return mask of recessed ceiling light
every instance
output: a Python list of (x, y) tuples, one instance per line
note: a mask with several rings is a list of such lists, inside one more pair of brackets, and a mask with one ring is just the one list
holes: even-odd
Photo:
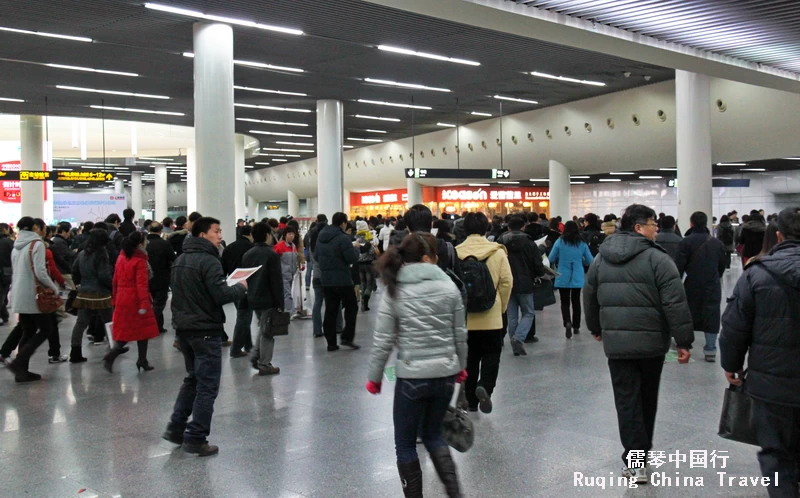
[(380, 139), (366, 138), (349, 137), (346, 139), (352, 141), (369, 142), (373, 142), (380, 143), (384, 141)]
[(105, 94), (136, 97), (142, 98), (163, 99), (167, 100), (171, 97), (166, 96), (147, 94), (143, 94), (130, 92), (109, 90), (104, 90), (70, 86), (64, 85), (56, 85), (56, 88), (64, 90), (69, 90), (87, 92)]
[(758, 172), (765, 172), (766, 170), (767, 169), (759, 168), (744, 168), (739, 171)]
[(601, 179), (598, 181), (603, 182), (619, 182), (622, 180), (620, 179)]
[(274, 143), (282, 145), (305, 146), (312, 147), (316, 144), (312, 143), (295, 142), (283, 141), (277, 141)]
[(22, 99), (4, 97), (0, 97), (0, 101), (4, 101), (22, 103), (26, 101)]
[(269, 165), (272, 163), (268, 162), (255, 162), (256, 165)]
[(492, 115), (493, 114), (481, 112), (476, 111), (472, 111), (471, 114), (472, 115), (480, 116), (491, 117)]
[(240, 103), (234, 103), (234, 106), (239, 107), (252, 108), (264, 110), (268, 110), (285, 112), (308, 113), (312, 113), (313, 111), (305, 109), (293, 108), (287, 108), (271, 106), (259, 105), (246, 104)]
[(279, 125), (283, 126), (304, 127), (308, 127), (309, 125), (304, 123), (290, 122), (285, 122), (269, 120), (261, 120), (249, 118), (236, 118), (236, 120), (240, 121), (260, 123), (267, 124)]
[(186, 115), (184, 113), (164, 111), (147, 110), (143, 109), (129, 108), (114, 107), (110, 106), (95, 105), (91, 105), (90, 108), (116, 111), (137, 113), (154, 114), (163, 115), (182, 116)]
[(380, 50), (426, 58), (449, 62), (474, 66), (480, 66), (479, 62), (472, 61), (464, 59), (448, 57), (424, 52), (418, 52), (413, 50), (407, 49), (384, 45), (379, 45), (376, 47)]
[(423, 90), (445, 92), (450, 92), (451, 90), (444, 88), (431, 87), (429, 86), (419, 84), (405, 83), (388, 80), (369, 78), (365, 78), (364, 81), (370, 83), (414, 89)]
[(299, 134), (280, 132), (274, 132), (254, 130), (250, 130), (249, 133), (266, 135), (275, 136), (294, 137), (303, 138), (313, 138), (312, 135), (303, 134)]
[(384, 130), (369, 129), (364, 130), (367, 132), (382, 134), (386, 134), (388, 132)]
[(34, 31), (18, 29), (6, 27), (0, 27), (0, 31), (4, 31), (41, 36), (46, 37), (63, 39), (75, 41), (88, 42), (94, 41), (91, 38), (65, 35), (43, 32)]
[(573, 185), (582, 184), (580, 185), (585, 184), (585, 182), (579, 181), (571, 181), (570, 184), (575, 184)]
[(782, 159), (789, 160), (800, 160), (800, 157), (786, 157), (788, 158), (784, 158)]
[(438, 122), (437, 125), (437, 126), (454, 128), (458, 126), (457, 125), (449, 123)]
[(296, 29), (258, 23), (251, 21), (232, 18), (207, 14), (197, 11), (179, 8), (153, 3), (145, 3), (145, 7), (151, 9), (191, 17), (217, 21), (232, 24), (272, 31), (295, 35), (304, 35), (303, 31)]
[(570, 179), (590, 179), (590, 176), (570, 176)]
[(247, 165), (246, 164), (245, 169), (253, 169), (254, 167), (255, 166)]
[(163, 158), (149, 157), (139, 156), (138, 159), (148, 160), (157, 161), (171, 161), (174, 159), (172, 158)]
[(677, 168), (659, 168), (660, 171), (677, 171)]
[(531, 178), (533, 179), (529, 179), (529, 181), (534, 182), (549, 182), (549, 178)]
[(593, 86), (606, 86), (606, 84), (602, 82), (586, 80), (581, 80), (569, 77), (559, 76), (534, 71), (530, 73), (533, 76), (550, 79), (572, 83), (576, 83)]
[(469, 184), (469, 186), (474, 187), (486, 187), (490, 186), (490, 184), (482, 183), (477, 183), (473, 184)]
[[(234, 59), (233, 62), (234, 64), (238, 65), (262, 68), (267, 69), (301, 73), (305, 72), (305, 70), (299, 68), (280, 66), (253, 61), (249, 61), (239, 60)], [(184, 52), (182, 55), (189, 58), (194, 58), (195, 54), (191, 52)]]
[(642, 179), (661, 179), (664, 177), (660, 176), (640, 176), (637, 178)]
[(610, 175), (634, 175), (634, 173), (632, 172), (609, 172)]
[(432, 110), (432, 108), (428, 106), (423, 106), (410, 104), (396, 103), (381, 101), (377, 101), (365, 99), (358, 99), (358, 103), (365, 103), (370, 104), (387, 106), (394, 107), (409, 108), (423, 110)]
[(308, 95), (304, 93), (291, 92), (275, 90), (258, 88), (243, 86), (234, 85), (234, 89), (256, 92), (275, 94), (294, 96), (306, 97)]
[(85, 67), (50, 63), (44, 65), (54, 68), (73, 70), (79, 71), (99, 73), (106, 74), (124, 76), (137, 77), (140, 75), (136, 73), (118, 71), (97, 69)]
[(538, 104), (539, 102), (534, 100), (530, 100), (517, 98), (498, 95), (494, 95), (493, 98), (500, 100), (512, 101), (515, 102), (533, 104)]
[(366, 115), (355, 115), (356, 118), (375, 120), (393, 122), (400, 122), (401, 120), (397, 118), (381, 117)]

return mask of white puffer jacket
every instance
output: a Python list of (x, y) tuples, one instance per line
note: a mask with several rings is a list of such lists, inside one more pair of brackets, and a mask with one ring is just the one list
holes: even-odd
[(467, 355), (467, 335), (464, 306), (460, 292), (448, 276), (436, 264), (422, 263), (405, 264), (398, 273), (397, 297), (393, 298), (386, 293), (381, 301), (375, 326), (374, 341), (369, 363), (368, 380), (381, 383), (384, 368), (395, 345), (398, 346), (396, 377), (416, 379), (439, 378), (455, 375), (466, 367)]

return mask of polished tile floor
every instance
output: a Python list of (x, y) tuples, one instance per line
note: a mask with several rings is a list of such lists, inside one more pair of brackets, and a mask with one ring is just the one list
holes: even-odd
[[(0, 496), (61, 497), (71, 496), (176, 497), (359, 497), (402, 496), (395, 465), (392, 420), (393, 385), (386, 381), (383, 395), (371, 396), (363, 388), (375, 311), (359, 315), (357, 341), (364, 347), (358, 351), (326, 352), (324, 339), (312, 339), (311, 321), (295, 322), (290, 337), (278, 339), (274, 363), (282, 369), (280, 376), (258, 377), (246, 359), (224, 359), (222, 382), (213, 422), (211, 442), (220, 446), (220, 455), (208, 459), (189, 456), (160, 438), (184, 374), (182, 356), (172, 348), (173, 333), (151, 341), (150, 360), (156, 370), (139, 373), (135, 370), (135, 349), (118, 360), (112, 375), (102, 369), (103, 346), (85, 346), (86, 364), (47, 364), (45, 344), (34, 357), (31, 370), (44, 374), (45, 381), (31, 385), (16, 385), (10, 373), (0, 370)], [(760, 476), (754, 447), (723, 440), (716, 435), (725, 381), (719, 365), (702, 362), (702, 334), (697, 334), (696, 356), (688, 366), (670, 362), (664, 366), (654, 449), (688, 454), (690, 450), (728, 451), (726, 469), (676, 467), (671, 462), (660, 469), (675, 480), (675, 475), (704, 477), (704, 487), (643, 486), (637, 489), (610, 487), (606, 478), (606, 489), (575, 486), (575, 471), (589, 477), (617, 476), (622, 463), (611, 385), (602, 346), (585, 333), (566, 341), (556, 305), (538, 314), (539, 343), (528, 347), (528, 357), (513, 357), (508, 347), (504, 350), (493, 414), (473, 414), (477, 433), (476, 445), (466, 454), (454, 454), (466, 497), (645, 496), (767, 496), (763, 489), (719, 486), (719, 471), (738, 476)], [(422, 450), (426, 496), (445, 496), (431, 464)], [(729, 292), (741, 270), (735, 269), (725, 277), (725, 293)], [(61, 325), (62, 342), (68, 345), (72, 318)], [(229, 306), (227, 330), (232, 333), (235, 311)], [(7, 325), (0, 330), (3, 339), (11, 328)]]

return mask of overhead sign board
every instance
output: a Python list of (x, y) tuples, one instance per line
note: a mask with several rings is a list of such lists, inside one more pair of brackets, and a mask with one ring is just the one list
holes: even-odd
[(512, 173), (507, 169), (467, 169), (435, 168), (428, 169), (420, 168), (406, 168), (405, 172), (406, 178), (427, 179), (479, 179), (483, 180), (494, 179), (509, 179)]
[(31, 181), (43, 181), (72, 182), (105, 182), (114, 178), (113, 173), (101, 171), (22, 171), (0, 171), (0, 180)]
[(549, 189), (541, 188), (510, 188), (506, 189), (498, 188), (437, 188), (437, 201), (442, 202), (465, 201), (473, 202), (490, 201), (538, 201), (549, 200), (550, 196)]

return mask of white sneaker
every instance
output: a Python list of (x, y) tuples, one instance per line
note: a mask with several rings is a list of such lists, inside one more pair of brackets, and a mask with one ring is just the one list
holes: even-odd
[(647, 471), (646, 468), (634, 468), (622, 467), (622, 474), (624, 477), (629, 479), (633, 477), (635, 480), (634, 482), (638, 484), (646, 484), (648, 481)]
[(66, 362), (69, 358), (69, 357), (65, 355), (60, 355), (62, 356), (53, 356), (48, 358), (48, 363), (53, 364), (58, 363), (62, 363)]

